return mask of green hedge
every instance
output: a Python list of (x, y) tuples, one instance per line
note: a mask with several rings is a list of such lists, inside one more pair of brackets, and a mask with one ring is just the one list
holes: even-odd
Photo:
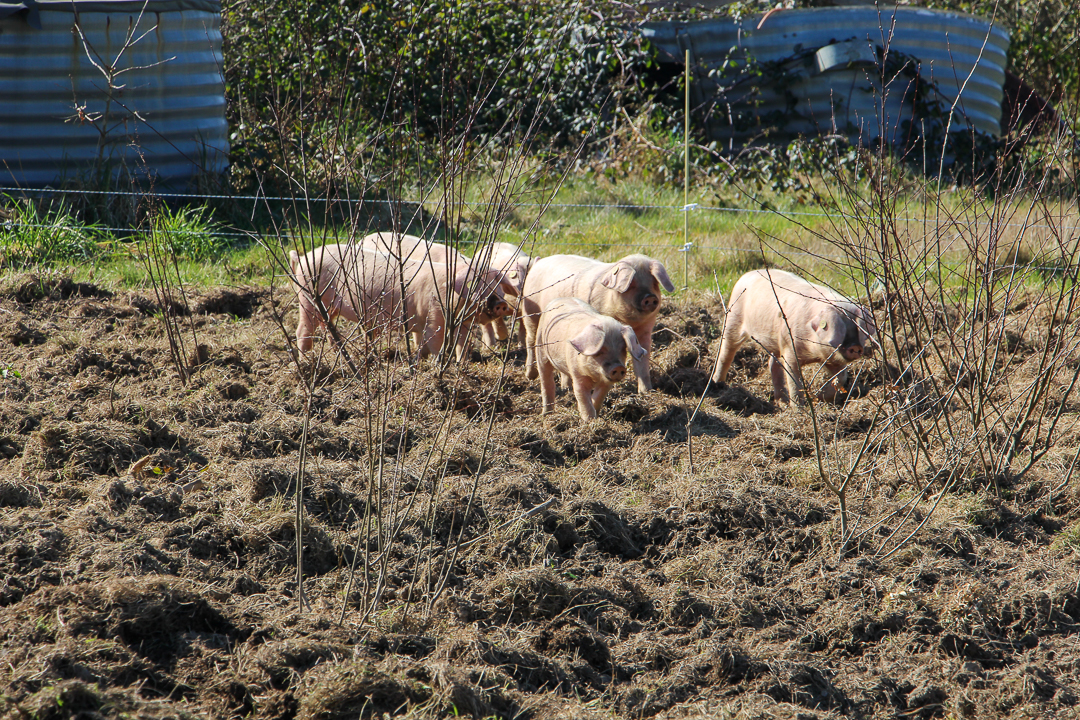
[(637, 34), (625, 31), (615, 3), (513, 2), (506, 0), (348, 0), (338, 3), (298, 3), (280, 0), (226, 1), (223, 11), (227, 86), (235, 132), (234, 145), (254, 165), (281, 134), (283, 116), (306, 125), (309, 133), (321, 123), (345, 123), (359, 144), (385, 133), (402, 132), (422, 144), (462, 135), (475, 144), (517, 142), (525, 138), (541, 145), (571, 147), (583, 137), (605, 135), (617, 103), (636, 108), (648, 95), (638, 72), (649, 64), (649, 54)]

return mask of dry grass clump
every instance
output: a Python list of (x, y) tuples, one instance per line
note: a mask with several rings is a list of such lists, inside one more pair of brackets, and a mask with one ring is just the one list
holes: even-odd
[(398, 714), (408, 710), (410, 706), (425, 703), (431, 698), (431, 689), (422, 683), (396, 674), (390, 674), (374, 668), (364, 661), (321, 666), (312, 672), (310, 688), (300, 698), (296, 717), (300, 720), (349, 720), (357, 718), (377, 718), (387, 714)]

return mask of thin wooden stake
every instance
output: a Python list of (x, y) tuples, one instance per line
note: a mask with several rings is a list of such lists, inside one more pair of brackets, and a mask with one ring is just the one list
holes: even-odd
[(689, 138), (690, 116), (690, 51), (688, 47), (685, 51), (685, 107), (684, 130), (684, 242), (683, 250), (684, 266), (684, 290), (688, 289), (688, 270), (689, 240), (688, 236), (689, 216), (689, 202), (688, 198), (689, 184)]

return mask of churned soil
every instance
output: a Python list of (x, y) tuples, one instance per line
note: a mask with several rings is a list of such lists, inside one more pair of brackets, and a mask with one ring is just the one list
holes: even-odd
[[(773, 406), (765, 356), (749, 348), (739, 354), (730, 385), (705, 389), (722, 313), (718, 299), (702, 296), (668, 302), (656, 333), (653, 392), (638, 395), (631, 380), (614, 389), (598, 420), (582, 424), (565, 392), (554, 414), (541, 418), (538, 385), (525, 379), (522, 352), (476, 349), (463, 366), (408, 365), (406, 352), (351, 353), (349, 362), (295, 363), (285, 332), (295, 326), (294, 299), (263, 287), (197, 290), (163, 310), (152, 292), (115, 291), (40, 272), (0, 277), (0, 718), (352, 718), (384, 716), (538, 718), (828, 717), (965, 718), (1074, 717), (1080, 697), (1080, 576), (1071, 535), (1080, 507), (1075, 482), (1045, 466), (1012, 483), (951, 483), (913, 504), (902, 470), (860, 483), (848, 503), (858, 539), (841, 549), (839, 507), (817, 470), (817, 441), (807, 411)], [(832, 454), (860, 447), (886, 386), (872, 360), (865, 362), (863, 387), (842, 407), (818, 407)], [(1080, 436), (1063, 431), (1051, 457), (1073, 458)], [(182, 341), (183, 382), (165, 330), (170, 318)]]

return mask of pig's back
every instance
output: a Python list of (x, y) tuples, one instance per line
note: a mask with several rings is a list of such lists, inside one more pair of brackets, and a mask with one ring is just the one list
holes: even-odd
[(489, 265), (500, 270), (504, 270), (520, 259), (526, 263), (528, 256), (524, 253), (515, 245), (507, 243), (500, 242), (492, 244)]
[(318, 276), (320, 292), (329, 289), (339, 292), (343, 287), (346, 276), (350, 275), (357, 262), (363, 257), (364, 249), (354, 244), (345, 243), (341, 244), (329, 244), (318, 247), (297, 258), (292, 271), (305, 286), (310, 286), (312, 276)]
[(541, 309), (553, 298), (562, 297), (576, 297), (584, 300), (589, 297), (589, 288), (582, 288), (584, 277), (589, 271), (607, 265), (592, 259), (574, 255), (554, 255), (537, 260), (530, 270), (525, 282), (525, 295), (533, 299)]
[(397, 236), (392, 233), (377, 232), (368, 235), (361, 239), (360, 244), (367, 249), (373, 250), (387, 255), (393, 258), (401, 257), (405, 261), (419, 261), (426, 257), (430, 250), (429, 243), (420, 237), (409, 235), (403, 235)]
[(394, 256), (366, 248), (355, 279), (362, 290), (366, 314), (369, 319), (368, 324), (375, 322), (383, 322), (400, 314), (400, 304), (402, 299), (400, 272), (401, 264)]
[(543, 355), (553, 357), (565, 349), (562, 344), (577, 336), (587, 325), (599, 318), (605, 318), (583, 300), (570, 297), (557, 297), (546, 304), (541, 315), (537, 336), (537, 349)]

